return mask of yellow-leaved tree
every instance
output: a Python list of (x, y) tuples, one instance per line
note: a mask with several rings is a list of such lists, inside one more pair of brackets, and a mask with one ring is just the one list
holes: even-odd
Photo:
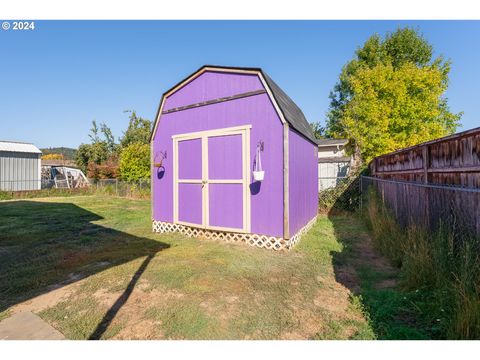
[(44, 160), (62, 160), (64, 159), (64, 155), (62, 154), (54, 153), (50, 153), (52, 154), (46, 154), (41, 157)]
[(450, 62), (446, 62), (442, 58), (432, 59), (432, 46), (414, 30), (407, 28), (398, 30), (382, 39), (377, 35), (372, 36), (361, 49), (357, 50), (356, 57), (343, 68), (340, 79), (330, 96), (331, 102), (327, 123), (327, 135), (334, 137), (344, 137), (349, 139), (350, 151), (366, 163), (376, 156), (453, 133), (457, 128), (461, 115), (450, 112), (444, 94), (448, 84), (448, 74), (450, 70)]

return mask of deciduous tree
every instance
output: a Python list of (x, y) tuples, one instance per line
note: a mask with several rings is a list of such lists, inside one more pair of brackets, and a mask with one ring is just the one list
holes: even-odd
[(432, 59), (433, 48), (416, 30), (405, 28), (389, 34), (383, 39), (375, 34), (367, 40), (363, 47), (357, 50), (354, 58), (343, 67), (340, 77), (330, 96), (331, 101), (327, 122), (327, 135), (333, 137), (344, 137), (349, 139), (350, 151), (361, 156), (362, 161), (368, 162), (374, 157), (387, 152), (443, 136), (455, 132), (462, 113), (455, 114), (450, 111), (444, 94), (448, 84), (448, 76), (450, 69), (450, 62), (440, 57)]
[(325, 137), (325, 128), (321, 126), (322, 125), (318, 122), (313, 122), (315, 123), (310, 123), (310, 126), (313, 132), (316, 139), (321, 139)]
[[(110, 159), (110, 163), (117, 159), (118, 145), (114, 142), (114, 138), (110, 129), (106, 124), (102, 123), (99, 128), (95, 120), (92, 123), (89, 135), (92, 144), (81, 144), (78, 149), (75, 158), (77, 166), (85, 173), (97, 174), (97, 171), (86, 171), (90, 168), (91, 170), (95, 165), (99, 165)], [(109, 167), (114, 166), (111, 163)]]
[(133, 143), (149, 144), (149, 142), (152, 124), (150, 120), (144, 119), (141, 117), (137, 116), (135, 111), (132, 111), (129, 120), (129, 124), (126, 131), (124, 132), (123, 136), (120, 140), (120, 144), (122, 148), (124, 148)]

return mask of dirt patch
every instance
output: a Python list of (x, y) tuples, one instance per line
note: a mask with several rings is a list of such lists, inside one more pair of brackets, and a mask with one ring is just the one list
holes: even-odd
[[(122, 324), (122, 328), (120, 332), (113, 337), (113, 339), (163, 339), (164, 335), (161, 328), (161, 322), (151, 318), (146, 318), (142, 316), (148, 308), (153, 305), (160, 308), (164, 306), (169, 302), (177, 300), (185, 296), (184, 294), (176, 290), (155, 289), (149, 290), (151, 287), (148, 281), (142, 279), (138, 286), (134, 287), (127, 300), (119, 308), (114, 321)], [(99, 302), (105, 305), (109, 308), (116, 306), (118, 300), (124, 295), (124, 291), (120, 291), (110, 292), (105, 289), (99, 289), (93, 295)]]
[(361, 281), (358, 272), (361, 269), (367, 269), (382, 274), (382, 278), (371, 284), (377, 289), (383, 289), (394, 288), (397, 284), (396, 276), (398, 272), (390, 263), (388, 259), (378, 254), (374, 248), (373, 244), (370, 237), (364, 234), (359, 234), (358, 240), (351, 243), (352, 249), (352, 253), (349, 257), (348, 261), (342, 260), (343, 264), (337, 265), (335, 269), (335, 277), (337, 281), (349, 289), (355, 295), (360, 294), (361, 290)]
[(362, 237), (362, 239), (354, 244), (354, 247), (356, 255), (354, 259), (355, 262), (360, 265), (367, 265), (373, 270), (387, 274), (392, 274), (396, 272), (393, 267), (386, 258), (378, 254), (375, 250), (371, 241), (370, 237)]
[(237, 296), (231, 295), (233, 296), (224, 296), (225, 301), (229, 304), (232, 304), (238, 301), (239, 297)]
[[(82, 273), (69, 273), (65, 280), (47, 287), (47, 292), (38, 296), (15, 305), (11, 309), (13, 314), (28, 311), (35, 313), (39, 312), (56, 305), (60, 302), (65, 300), (75, 293), (84, 282), (87, 276)], [(89, 266), (97, 267), (95, 266), (104, 266), (105, 263), (95, 263)], [(103, 294), (106, 296), (107, 293)]]
[(123, 340), (142, 340), (163, 339), (164, 335), (160, 328), (161, 323), (160, 322), (148, 319), (143, 320), (133, 324), (128, 324), (112, 339)]
[(295, 332), (289, 332), (287, 333), (283, 333), (281, 339), (284, 340), (305, 340), (305, 336), (302, 334)]
[(350, 304), (349, 299), (350, 292), (347, 288), (343, 286), (336, 282), (331, 289), (320, 289), (316, 294), (314, 298), (313, 303), (317, 306), (329, 312), (333, 315), (339, 317), (337, 316), (343, 315)]
[(42, 311), (46, 309), (54, 306), (60, 302), (69, 298), (73, 294), (74, 294), (81, 282), (78, 282), (74, 284), (64, 285), (56, 284), (54, 289), (44, 294), (38, 296), (16, 305), (11, 308), (12, 314), (28, 311), (35, 313)]
[(360, 281), (356, 269), (351, 265), (342, 265), (337, 268), (335, 276), (337, 281), (342, 284), (349, 289), (354, 294), (359, 294), (361, 289), (360, 286)]
[(124, 291), (110, 292), (103, 288), (102, 288), (98, 290), (92, 295), (101, 303), (109, 307), (110, 307), (115, 304), (116, 301), (122, 296), (123, 292)]

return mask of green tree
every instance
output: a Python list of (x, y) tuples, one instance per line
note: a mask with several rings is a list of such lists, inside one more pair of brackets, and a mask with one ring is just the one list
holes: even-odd
[(310, 123), (310, 126), (316, 139), (321, 139), (325, 137), (325, 128), (321, 126), (322, 125), (318, 122), (314, 122), (316, 123)]
[(361, 157), (363, 161), (368, 162), (374, 157), (387, 152), (453, 133), (457, 128), (461, 115), (450, 112), (444, 93), (448, 85), (448, 76), (451, 65), (449, 61), (444, 61), (442, 57), (432, 59), (433, 47), (415, 29), (405, 28), (387, 34), (384, 39), (377, 35), (370, 37), (363, 46), (356, 51), (354, 58), (343, 67), (338, 81), (330, 95), (331, 102), (327, 118), (326, 136), (348, 138), (351, 152)]
[(120, 155), (120, 159), (119, 170), (121, 178), (130, 181), (137, 181), (141, 179), (148, 179), (150, 176), (150, 145), (138, 142), (134, 142), (123, 148)]
[(99, 128), (95, 120), (93, 120), (89, 135), (92, 144), (81, 144), (76, 153), (75, 160), (78, 167), (89, 177), (89, 170), (96, 165), (100, 165), (109, 159), (111, 163), (118, 151), (118, 146), (115, 142), (110, 128), (106, 124), (102, 123)]
[(149, 142), (152, 124), (151, 120), (144, 119), (141, 117), (137, 116), (135, 111), (132, 111), (129, 120), (129, 124), (126, 131), (124, 132), (123, 136), (120, 140), (120, 144), (122, 148), (124, 148), (133, 143), (149, 144)]

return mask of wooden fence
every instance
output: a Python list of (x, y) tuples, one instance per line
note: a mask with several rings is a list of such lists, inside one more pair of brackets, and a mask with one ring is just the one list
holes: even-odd
[(432, 229), (437, 229), (441, 223), (449, 227), (456, 233), (463, 232), (474, 233), (480, 236), (480, 127), (471, 130), (404, 149), (375, 158), (369, 166), (372, 177), (362, 177), (362, 184), (363, 190), (371, 183), (378, 191), (383, 201), (392, 211), (403, 226), (413, 223)]
[(370, 187), (374, 188), (382, 201), (392, 212), (396, 219), (402, 226), (415, 225), (437, 231), (441, 225), (461, 236), (468, 234), (475, 234), (480, 236), (480, 189), (474, 189), (455, 187), (432, 185), (403, 181), (387, 180), (371, 177), (362, 176), (361, 181), (362, 194), (365, 194)]
[(460, 186), (470, 188), (480, 188), (480, 127), (471, 130), (417, 145), (377, 157), (369, 164), (371, 176), (383, 179), (419, 182), (428, 184)]

